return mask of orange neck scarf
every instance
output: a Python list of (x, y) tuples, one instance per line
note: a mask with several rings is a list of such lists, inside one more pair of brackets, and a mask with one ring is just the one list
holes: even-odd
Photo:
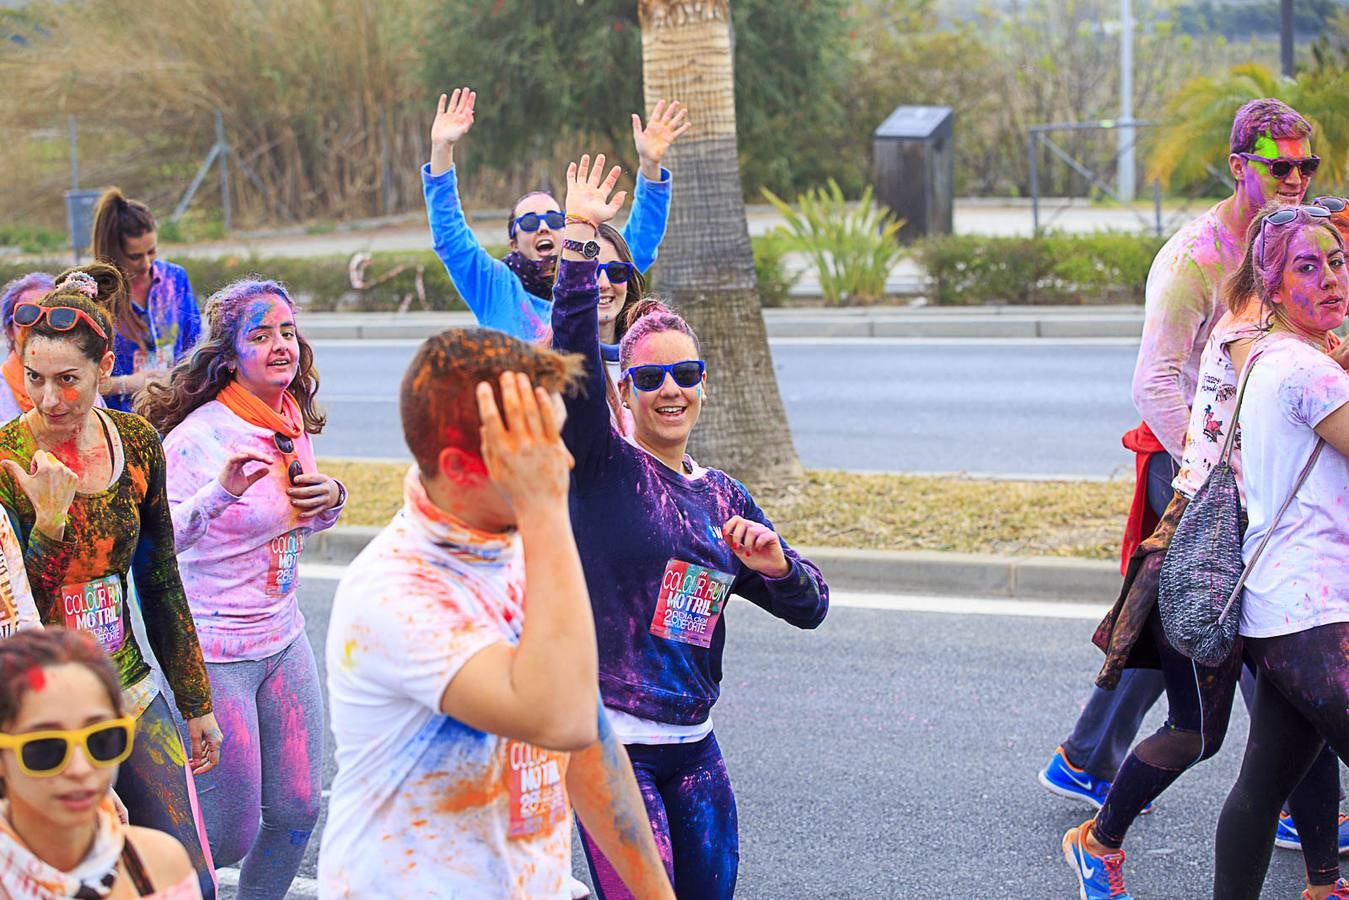
[(0, 368), (0, 369), (20, 408), (24, 412), (30, 411), (34, 408), (34, 404), (27, 393), (22, 362), (17, 353), (12, 352)]
[(282, 410), (279, 414), (234, 379), (218, 392), (217, 399), (242, 419), (251, 424), (281, 434), (294, 440), (304, 432), (303, 419), (298, 403), (288, 391), (282, 393)]

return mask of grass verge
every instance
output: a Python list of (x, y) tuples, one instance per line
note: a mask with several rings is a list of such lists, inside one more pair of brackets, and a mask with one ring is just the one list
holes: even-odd
[[(997, 481), (813, 470), (801, 483), (787, 490), (759, 489), (754, 495), (779, 530), (794, 544), (884, 550), (912, 550), (1115, 559), (1133, 486), (1125, 482)], [(319, 462), (324, 471), (346, 483), (350, 496), (342, 525), (384, 525), (402, 504), (402, 480), (407, 467), (398, 463), (370, 463), (326, 458)]]

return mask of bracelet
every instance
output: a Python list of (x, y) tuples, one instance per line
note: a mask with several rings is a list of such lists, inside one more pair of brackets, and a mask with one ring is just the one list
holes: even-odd
[(565, 224), (581, 224), (588, 225), (598, 233), (599, 229), (599, 225), (590, 219), (580, 216), (568, 214), (565, 218)]

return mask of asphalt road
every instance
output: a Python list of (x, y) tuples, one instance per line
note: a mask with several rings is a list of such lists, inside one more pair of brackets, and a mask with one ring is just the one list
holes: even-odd
[[(966, 341), (897, 339), (773, 340), (774, 366), (799, 454), (808, 467), (880, 471), (953, 472), (1110, 477), (1133, 465), (1118, 438), (1138, 421), (1128, 394), (1137, 346), (1124, 340), (1028, 340)], [(326, 341), (314, 346), (322, 377), (321, 403), (329, 412), (329, 426), (315, 444), (321, 456), (407, 458), (397, 411), (398, 386), (418, 341)], [(711, 402), (715, 402), (715, 372), (711, 372)]]
[[(1045, 792), (1035, 781), (1035, 772), (1069, 728), (1100, 658), (1088, 639), (1101, 610), (1096, 606), (840, 595), (821, 630), (801, 633), (744, 603), (729, 611), (723, 694), (713, 716), (737, 792), (742, 851), (738, 898), (1076, 898), (1076, 884), (1058, 849), (1061, 835), (1091, 813)], [(1126, 882), (1135, 896), (1149, 900), (1190, 900), (1209, 895), (1215, 817), (1235, 777), (1247, 729), (1247, 715), (1238, 703), (1227, 743), (1215, 758), (1183, 777), (1129, 833)], [(325, 567), (304, 567), (300, 598), (320, 663), (335, 570)], [(1302, 888), (1300, 854), (1275, 849), (1265, 897), (1294, 898)], [(312, 896), (320, 823), (292, 897)], [(1144, 733), (1160, 725), (1162, 710), (1154, 709)], [(334, 774), (330, 747), (324, 789)]]

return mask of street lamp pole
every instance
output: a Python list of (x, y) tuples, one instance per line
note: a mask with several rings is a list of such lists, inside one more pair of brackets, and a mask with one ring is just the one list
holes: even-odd
[(1131, 0), (1120, 0), (1120, 126), (1117, 130), (1117, 175), (1119, 199), (1130, 204), (1136, 197), (1135, 130), (1133, 126), (1133, 53), (1134, 25), (1131, 8)]
[(1281, 0), (1280, 4), (1281, 42), (1281, 69), (1283, 77), (1290, 78), (1295, 77), (1293, 13), (1293, 0)]

